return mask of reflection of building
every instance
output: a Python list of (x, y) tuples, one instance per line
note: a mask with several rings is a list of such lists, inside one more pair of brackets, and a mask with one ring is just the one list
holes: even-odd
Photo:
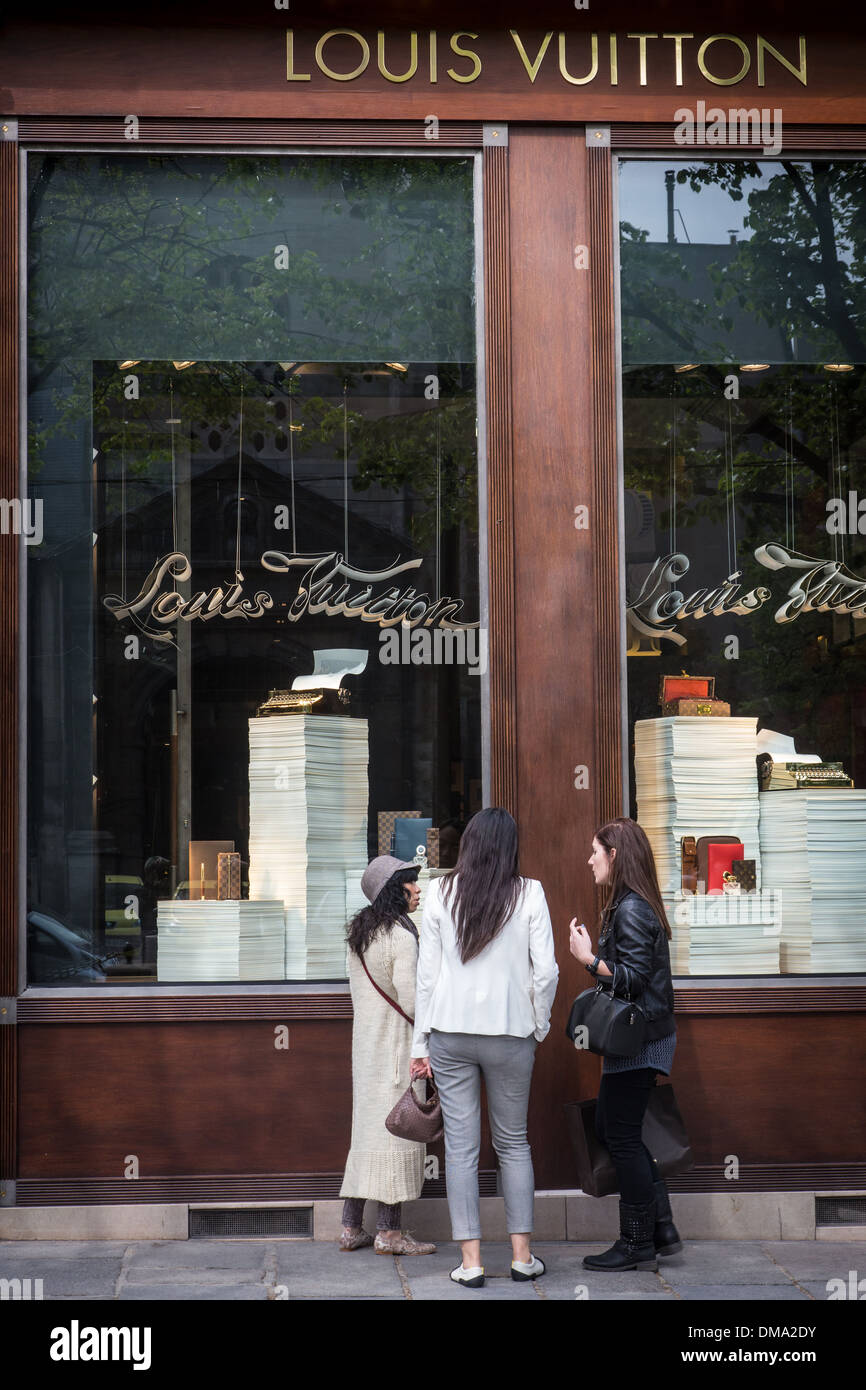
[[(566, 1045), (562, 1026), (570, 999), (585, 983), (565, 949), (562, 928), (573, 914), (593, 923), (598, 905), (583, 865), (596, 824), (624, 809), (633, 719), (655, 715), (658, 672), (716, 662), (738, 714), (801, 713), (822, 756), (845, 759), (858, 787), (866, 780), (862, 706), (822, 674), (846, 641), (851, 667), (862, 661), (856, 624), (808, 616), (785, 639), (804, 638), (796, 663), (771, 659), (761, 687), (756, 673), (780, 636), (769, 605), (743, 627), (740, 663), (721, 665), (719, 627), (693, 622), (683, 655), (662, 644), (623, 661), (619, 563), (644, 567), (667, 542), (669, 380), (694, 345), (725, 337), (725, 328), (680, 320), (682, 361), (661, 361), (656, 386), (629, 396), (634, 358), (617, 365), (614, 158), (657, 155), (659, 210), (667, 166), (713, 153), (674, 145), (672, 112), (718, 91), (690, 60), (682, 88), (659, 60), (645, 85), (623, 20), (618, 85), (602, 72), (583, 85), (560, 76), (554, 42), (533, 83), (499, 20), (483, 28), (483, 71), (470, 83), (418, 73), (403, 85), (368, 71), (347, 86), (313, 70), (310, 83), (286, 86), (283, 29), (211, 27), (218, 5), (166, 53), (149, 33), (88, 30), (93, 69), (69, 72), (62, 47), (45, 54), (12, 22), (6, 84), (18, 113), (0, 140), (4, 327), (0, 366), (3, 496), (17, 495), (19, 356), (19, 151), (58, 160), (71, 149), (136, 161), (142, 149), (193, 169), (198, 155), (336, 153), (345, 211), (318, 314), (304, 319), (308, 259), (262, 336), (233, 346), (216, 333), (224, 305), (277, 303), (264, 270), (221, 257), (208, 282), (224, 299), (182, 300), (179, 338), (148, 360), (269, 361), (284, 355), (278, 340), (313, 325), (316, 358), (419, 363), (428, 320), (453, 346), (431, 355), (406, 411), (426, 410), (424, 378), (462, 362), (464, 395), (472, 396), (472, 284), (451, 284), (452, 268), (401, 259), (402, 237), (435, 237), (429, 191), (407, 210), (378, 196), (379, 216), (403, 220), (379, 269), (345, 270), (354, 333), (339, 322), (341, 267), (362, 224), (364, 250), (375, 242), (357, 199), (365, 170), (389, 157), (466, 162), (456, 230), (478, 180), (479, 440), (483, 466), (480, 616), (491, 633), (488, 681), (373, 663), (357, 682), (354, 709), (382, 723), (371, 735), (372, 809), (435, 806), (438, 823), (466, 819), (484, 767), (487, 801), (510, 806), (521, 824), (524, 869), (544, 882), (559, 933), (562, 982), (550, 1038), (539, 1053), (532, 1119), (539, 1187), (570, 1188), (574, 1174), (560, 1104), (594, 1091), (599, 1065)], [(18, 1075), (17, 1110), (6, 1087), (0, 1177), (16, 1179), (19, 1203), (128, 1200), (115, 1158), (133, 1131), (148, 1145), (139, 1199), (334, 1197), (349, 1135), (348, 998), (345, 981), (145, 992), (114, 983), (41, 989), (18, 978), (18, 744), (26, 707), (14, 705), (25, 658), (19, 651), (4, 672), (0, 881), (0, 995), (18, 998), (16, 1026), (0, 1028), (3, 1075)], [(79, 912), (69, 926), (90, 929), (107, 876), (142, 876), (150, 855), (177, 862), (171, 743), (185, 714), (171, 707), (175, 658), (149, 654), (134, 683), (93, 592), (118, 592), (117, 526), (93, 511), (88, 408), (53, 437), (33, 489), (45, 495), (51, 535), (28, 555), (29, 669), (30, 877)], [(721, 1158), (739, 1155), (742, 1192), (864, 1188), (862, 1151), (846, 1110), (866, 996), (860, 975), (679, 979), (676, 1084), (699, 1164), (680, 1188), (729, 1192)], [(273, 643), (264, 653), (250, 623), (192, 625), (193, 728), (175, 779), (200, 778), (194, 834), (245, 841), (247, 809), (230, 769), (247, 764), (247, 719), (271, 687), (289, 685), (313, 646), (355, 644), (360, 625), (322, 618), (283, 629), (275, 610), (259, 621)], [(843, 149), (857, 163), (866, 150), (861, 41), (809, 38), (809, 86), (768, 58), (765, 87), (748, 78), (721, 89), (742, 104), (784, 105), (787, 157)], [(233, 424), (200, 416), (186, 461), (203, 489), (189, 516), (198, 585), (207, 589), (232, 577), (236, 489)], [(255, 425), (244, 453), (243, 573), (250, 589), (273, 586), (256, 562), (286, 478), (286, 449), (257, 446)], [(353, 495), (352, 538), (366, 566), (423, 549), (407, 523), (421, 512), (409, 484), (390, 513), (387, 492)], [(298, 482), (303, 549), (342, 545), (340, 429), (316, 453), (328, 483)], [(675, 476), (695, 477), (693, 453), (723, 452), (727, 415), (718, 416), (725, 370), (743, 365), (751, 317), (736, 304), (736, 353), (716, 361)], [(130, 504), (127, 563), (139, 578), (173, 540), (166, 493)], [(707, 508), (677, 539), (720, 583), (728, 571), (717, 469), (698, 494)], [(652, 500), (654, 518), (627, 515), (627, 554), (620, 554), (616, 398), (622, 384), (626, 490)], [(863, 471), (858, 417), (863, 361), (850, 346), (854, 406), (842, 410), (843, 445), (827, 466)], [(0, 632), (12, 653), (22, 562), (4, 536), (0, 560)], [(86, 362), (122, 361), (137, 299), (128, 298), (119, 329), (87, 300), (87, 323), (106, 345)], [(786, 489), (776, 481), (737, 515), (740, 545), (765, 514), (784, 540)], [(441, 588), (467, 594), (475, 543), (453, 530)], [(398, 342), (368, 360), (388, 296), (399, 297), (413, 351)], [(112, 112), (117, 74), (140, 96), (141, 147), (135, 147)], [(712, 253), (679, 246), (706, 302), (714, 289), (706, 260), (733, 256), (723, 227)], [(292, 1059), (260, 1056), (257, 1027), (291, 1021)], [(254, 229), (256, 256), (284, 242), (295, 255), (298, 223)], [(55, 380), (35, 376), (34, 426), (51, 424)], [(774, 369), (785, 358), (766, 322), (748, 346)], [(227, 39), (246, 79), (215, 92), (213, 73), (226, 70)], [(726, 24), (749, 35), (770, 17), (735, 5)], [(220, 1177), (200, 1139), (214, 1124), (223, 1136)], [(430, 139), (418, 114), (435, 94), (439, 139)], [(807, 496), (814, 541), (823, 506), (817, 482)], [(845, 128), (809, 124), (832, 101)], [(331, 63), (351, 68), (351, 41), (335, 40)], [(849, 537), (846, 562), (863, 573), (861, 540)], [(784, 429), (767, 458), (783, 477)], [(142, 1131), (156, 1096), (165, 1101), (159, 1125)], [(707, 59), (725, 79), (722, 35)], [(324, 199), (304, 191), (305, 226)], [(33, 181), (30, 212), (45, 202), (44, 184)], [(376, 22), (390, 27), (394, 8), (383, 0)], [(623, 665), (632, 702), (624, 731)], [(859, 305), (864, 290), (851, 268), (849, 289)], [(798, 45), (791, 34), (777, 43), (793, 59)], [(91, 786), (94, 747), (103, 786)], [(402, 451), (381, 451), (398, 471)]]

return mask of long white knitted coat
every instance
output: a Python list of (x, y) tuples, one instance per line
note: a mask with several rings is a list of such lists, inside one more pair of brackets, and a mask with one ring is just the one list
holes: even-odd
[[(353, 1108), (351, 1145), (340, 1195), (344, 1197), (361, 1197), (392, 1204), (419, 1197), (424, 1179), (425, 1146), (392, 1136), (385, 1128), (384, 1120), (409, 1085), (413, 1029), (376, 991), (354, 952), (348, 952), (350, 985), (354, 1014), (352, 1044)], [(413, 1018), (418, 947), (413, 935), (397, 923), (390, 929), (378, 930), (365, 953), (365, 962), (375, 982)]]

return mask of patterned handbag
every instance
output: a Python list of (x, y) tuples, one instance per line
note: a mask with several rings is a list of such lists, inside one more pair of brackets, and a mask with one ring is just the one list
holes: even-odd
[(403, 1139), (424, 1144), (432, 1143), (441, 1138), (444, 1132), (441, 1107), (437, 1090), (431, 1081), (431, 1098), (425, 1101), (419, 1101), (414, 1091), (412, 1082), (385, 1120), (385, 1127), (392, 1134)]

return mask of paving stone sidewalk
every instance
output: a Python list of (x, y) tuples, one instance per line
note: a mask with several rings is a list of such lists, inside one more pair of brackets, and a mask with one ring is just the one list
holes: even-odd
[[(40, 1280), (43, 1300), (135, 1301), (270, 1300), (573, 1301), (579, 1299), (614, 1301), (828, 1301), (830, 1279), (866, 1279), (866, 1243), (810, 1241), (687, 1241), (681, 1254), (660, 1260), (658, 1273), (598, 1274), (582, 1269), (583, 1255), (605, 1248), (602, 1243), (542, 1242), (532, 1248), (546, 1263), (548, 1274), (533, 1284), (517, 1284), (510, 1279), (510, 1246), (489, 1242), (482, 1247), (488, 1281), (482, 1290), (467, 1290), (450, 1282), (447, 1273), (459, 1263), (459, 1246), (443, 1242), (431, 1257), (380, 1257), (371, 1248), (343, 1255), (334, 1244), (304, 1240), (243, 1240), (128, 1241), (124, 1242), (0, 1242), (0, 1280)], [(15, 1286), (2, 1286), (4, 1297), (14, 1296)]]

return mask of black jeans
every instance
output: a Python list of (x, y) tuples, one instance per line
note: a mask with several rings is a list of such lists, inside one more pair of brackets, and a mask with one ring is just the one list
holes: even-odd
[(617, 1174), (621, 1200), (630, 1205), (644, 1205), (654, 1199), (655, 1167), (653, 1157), (642, 1141), (641, 1131), (650, 1091), (655, 1081), (655, 1068), (640, 1068), (616, 1073), (603, 1073), (596, 1108), (596, 1133), (611, 1155)]

